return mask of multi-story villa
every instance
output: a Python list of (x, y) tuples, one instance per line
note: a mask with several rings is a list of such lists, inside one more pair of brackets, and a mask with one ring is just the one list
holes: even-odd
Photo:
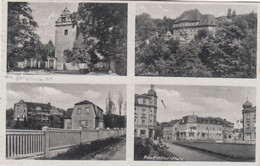
[(79, 129), (80, 127), (84, 128), (93, 129), (100, 128), (104, 128), (103, 111), (101, 108), (89, 101), (85, 100), (84, 101), (74, 104), (74, 108), (70, 108), (66, 114), (64, 122), (64, 128), (69, 129)]
[(157, 97), (156, 93), (154, 89), (154, 85), (151, 85), (151, 89), (149, 90), (147, 94), (143, 94), (141, 95), (135, 94), (135, 117), (134, 121), (135, 125), (135, 135), (136, 137), (149, 138), (153, 139), (154, 137), (154, 130), (156, 125), (157, 107)]
[(18, 101), (20, 102), (14, 104), (14, 121), (17, 121), (19, 118), (19, 121), (24, 121), (25, 119), (29, 121), (29, 120), (34, 121), (46, 123), (52, 123), (54, 122), (60, 124), (58, 123), (63, 123), (61, 119), (63, 118), (64, 110), (57, 108), (53, 106), (49, 103), (48, 104), (29, 102), (25, 102), (22, 100)]

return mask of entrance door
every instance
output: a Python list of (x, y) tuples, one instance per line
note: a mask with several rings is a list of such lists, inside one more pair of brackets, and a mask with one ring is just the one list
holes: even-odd
[(49, 60), (49, 68), (52, 69), (53, 69), (54, 65), (54, 64), (53, 60)]
[(149, 129), (149, 138), (152, 139), (153, 139), (153, 130), (151, 129)]

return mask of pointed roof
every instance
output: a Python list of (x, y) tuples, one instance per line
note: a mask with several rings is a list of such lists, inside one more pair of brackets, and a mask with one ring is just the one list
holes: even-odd
[(65, 8), (60, 16), (62, 17), (66, 17), (70, 15), (70, 12), (67, 8), (66, 6)]

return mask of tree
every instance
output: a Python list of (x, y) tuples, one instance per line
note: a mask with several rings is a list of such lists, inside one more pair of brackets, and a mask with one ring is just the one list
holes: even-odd
[(24, 126), (22, 127), (27, 129), (28, 127), (28, 122), (26, 117), (24, 117), (23, 125)]
[(98, 42), (95, 48), (95, 50), (103, 56), (109, 59), (113, 57), (118, 54), (126, 54), (127, 38), (127, 4), (121, 4), (111, 3), (113, 4), (105, 3), (79, 3), (78, 11), (72, 16), (74, 24), (77, 24), (79, 29), (83, 34), (83, 36), (86, 36), (84, 43), (88, 43), (86, 41), (88, 37), (92, 37), (97, 38)]
[(234, 9), (232, 12), (232, 17), (235, 17), (236, 15), (236, 11)]
[(29, 5), (29, 3), (25, 2), (8, 2), (8, 18), (7, 39), (7, 60), (8, 62), (7, 69), (12, 68), (16, 66), (16, 62), (22, 59), (31, 52), (35, 51), (35, 47), (39, 42), (39, 36), (34, 33), (34, 31), (38, 26), (37, 22), (35, 22), (32, 15), (32, 11)]
[(64, 55), (66, 62), (75, 64), (84, 63), (88, 64), (90, 68), (94, 67), (92, 65), (98, 62), (99, 59), (96, 51), (97, 47), (98, 40), (95, 38), (90, 37), (86, 39), (85, 43), (84, 48), (75, 49), (71, 50), (64, 50)]
[(155, 34), (157, 30), (156, 25), (149, 14), (145, 13), (143, 13), (141, 14), (136, 16), (136, 35), (138, 35), (139, 36), (141, 41), (144, 41), (148, 39), (152, 36), (155, 35)]
[(122, 92), (119, 92), (118, 104), (119, 112), (120, 117), (122, 113), (122, 108), (124, 100), (123, 97)]
[(108, 95), (106, 109), (106, 113), (107, 115), (111, 115), (111, 114), (115, 113), (116, 109), (115, 111), (115, 105), (112, 99), (112, 95), (109, 91)]
[(231, 8), (229, 8), (227, 14), (227, 18), (231, 18), (231, 14), (232, 12)]
[(17, 120), (14, 126), (15, 129), (20, 129), (20, 121), (18, 117)]

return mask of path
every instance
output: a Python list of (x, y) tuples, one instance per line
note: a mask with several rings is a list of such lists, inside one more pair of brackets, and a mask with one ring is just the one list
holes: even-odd
[(169, 143), (163, 143), (169, 147), (169, 149), (166, 149), (175, 155), (179, 157), (181, 157), (186, 161), (223, 161), (223, 160), (206, 154), (202, 153), (199, 152), (182, 146)]
[(125, 143), (127, 142), (123, 141), (124, 144), (120, 147), (119, 148), (110, 159), (111, 160), (125, 160), (126, 158), (126, 144)]

